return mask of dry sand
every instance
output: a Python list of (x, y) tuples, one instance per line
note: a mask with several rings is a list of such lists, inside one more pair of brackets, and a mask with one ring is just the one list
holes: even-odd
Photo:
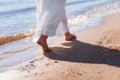
[[(58, 40), (51, 46), (53, 48), (53, 52), (48, 53), (44, 53), (44, 56), (43, 54), (40, 50), (36, 50), (35, 55), (36, 55), (35, 59), (27, 64), (20, 68), (19, 68), (18, 72), (12, 72), (14, 73), (8, 76), (19, 74), (20, 76), (14, 78), (14, 77), (7, 79), (4, 78), (0, 79), (1, 80), (120, 80), (120, 14), (114, 14), (116, 15), (109, 16), (104, 18), (104, 20), (101, 25), (95, 28), (90, 29), (75, 33), (77, 37), (77, 39), (75, 40), (65, 42), (63, 37), (62, 37)], [(20, 75), (23, 74), (24, 72), (24, 75)]]

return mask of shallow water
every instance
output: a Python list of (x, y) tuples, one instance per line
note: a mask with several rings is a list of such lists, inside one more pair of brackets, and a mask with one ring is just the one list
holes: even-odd
[[(3, 72), (10, 68), (9, 67), (25, 62), (34, 58), (34, 52), (39, 49), (38, 45), (32, 42), (31, 39), (31, 38), (26, 39), (22, 39), (23, 37), (21, 36), (23, 36), (27, 37), (33, 35), (35, 26), (36, 24), (35, 17), (36, 19), (35, 10), (35, 1), (33, 0), (10, 0), (6, 1), (4, 0), (0, 0), (0, 19), (1, 17), (0, 24), (0, 43), (5, 43), (10, 42), (7, 44), (1, 45), (0, 48), (0, 72)], [(66, 5), (66, 9), (67, 13), (68, 21), (71, 33), (72, 32), (74, 32), (86, 29), (91, 28), (97, 25), (99, 25), (102, 20), (102, 17), (117, 13), (120, 13), (120, 0), (68, 0)], [(49, 44), (52, 44), (54, 40), (54, 38), (50, 38)], [(10, 41), (14, 40), (13, 41), (13, 42)], [(21, 39), (23, 40), (20, 40)]]

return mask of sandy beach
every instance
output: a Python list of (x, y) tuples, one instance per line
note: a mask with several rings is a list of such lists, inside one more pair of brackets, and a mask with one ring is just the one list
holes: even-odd
[(105, 17), (101, 25), (97, 26), (97, 27), (86, 30), (80, 31), (81, 32), (76, 32), (75, 34), (77, 37), (77, 39), (70, 41), (66, 41), (65, 42), (64, 37), (60, 37), (57, 41), (56, 40), (52, 46), (51, 44), (53, 51), (48, 53), (44, 53), (40, 51), (42, 50), (36, 50), (35, 55), (35, 59), (30, 62), (24, 64), (24, 65), (17, 67), (17, 69), (14, 69), (10, 71), (0, 74), (0, 80), (120, 80), (120, 21), (120, 14), (116, 14), (109, 16)]

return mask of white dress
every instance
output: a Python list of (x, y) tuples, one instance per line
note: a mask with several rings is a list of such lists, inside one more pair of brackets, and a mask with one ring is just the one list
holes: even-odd
[(35, 41), (36, 43), (41, 35), (42, 34), (47, 36), (51, 36), (63, 34), (68, 31), (69, 31), (68, 27), (67, 20), (65, 12), (65, 8), (66, 0), (36, 0), (37, 16), (37, 26), (35, 34), (33, 39), (34, 43)]

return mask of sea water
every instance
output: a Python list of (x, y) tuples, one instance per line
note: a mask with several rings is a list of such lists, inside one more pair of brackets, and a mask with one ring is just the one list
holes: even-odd
[[(13, 38), (17, 38), (20, 36), (28, 35), (27, 37), (31, 36), (27, 34), (33, 34), (36, 27), (36, 9), (35, 0), (0, 0), (0, 39), (1, 43), (0, 48), (0, 72), (3, 72), (7, 70), (11, 67), (19, 64), (25, 62), (34, 58), (34, 54), (35, 50), (39, 49), (38, 45), (32, 42), (31, 38), (25, 38), (21, 37), (18, 39), (11, 39)], [(120, 11), (120, 0), (67, 0), (66, 7), (66, 14), (67, 16), (70, 29), (71, 32), (74, 32), (90, 28), (95, 26), (96, 25), (100, 24), (101, 20), (102, 22), (102, 17), (117, 13), (119, 13)], [(52, 44), (53, 38), (49, 41), (49, 44)], [(7, 40), (10, 39), (10, 41)], [(2, 41), (3, 40), (5, 41)], [(11, 41), (12, 40), (14, 41)]]

